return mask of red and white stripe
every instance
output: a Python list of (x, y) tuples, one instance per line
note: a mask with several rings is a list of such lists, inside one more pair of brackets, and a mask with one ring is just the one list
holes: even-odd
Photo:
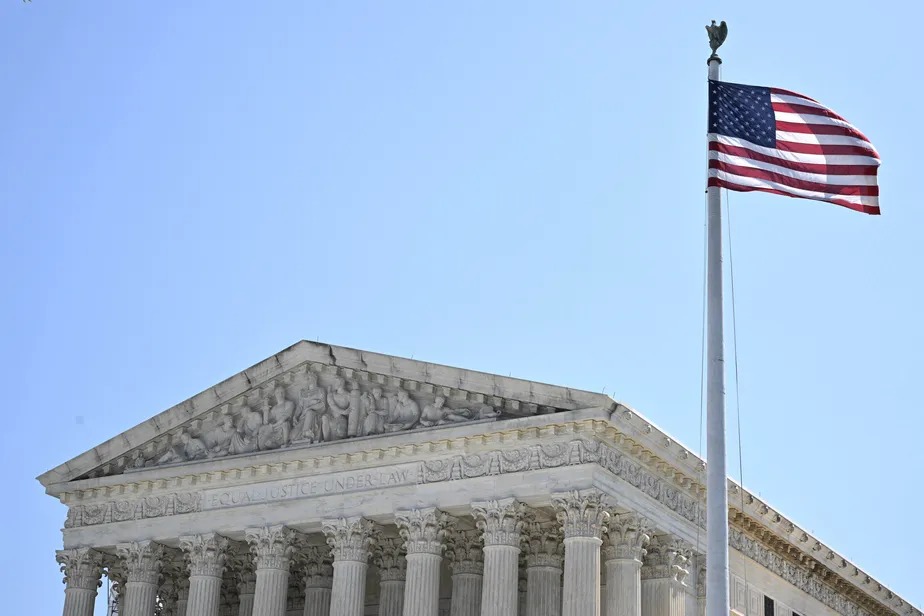
[(793, 92), (771, 87), (771, 102), (776, 118), (776, 148), (761, 147), (747, 140), (709, 133), (709, 186), (717, 186), (738, 191), (761, 191), (829, 202), (869, 214), (880, 214), (877, 175), (880, 158), (870, 141), (858, 130), (843, 118), (814, 100)]

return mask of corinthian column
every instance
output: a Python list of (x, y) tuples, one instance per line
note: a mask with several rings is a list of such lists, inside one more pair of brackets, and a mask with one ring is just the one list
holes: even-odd
[(117, 545), (117, 552), (122, 561), (122, 567), (125, 571), (126, 579), (124, 593), (120, 599), (120, 616), (153, 616), (158, 586), (158, 581), (164, 557), (164, 547), (152, 541), (143, 541)]
[(300, 556), (299, 570), (301, 574), (305, 600), (303, 616), (326, 616), (330, 615), (331, 594), (333, 571), (331, 564), (330, 552), (326, 546), (307, 546)]
[[(294, 550), (295, 532), (281, 525), (267, 527), (246, 529), (245, 536), (250, 548), (255, 568), (255, 583), (252, 616), (279, 616), (285, 613), (288, 587), (289, 570)], [(191, 613), (189, 616), (199, 616)]]
[(452, 533), (447, 537), (447, 550), (446, 554), (450, 562), (452, 588), (450, 612), (450, 616), (481, 616), (482, 591), (484, 564), (483, 540), (482, 533), (476, 530), (465, 530)]
[(179, 542), (187, 560), (190, 582), (187, 611), (198, 616), (218, 616), (221, 594), (222, 577), (225, 569), (229, 544), (228, 539), (214, 533), (180, 537)]
[(97, 588), (101, 585), (101, 578), (103, 570), (102, 554), (90, 548), (77, 548), (79, 549), (62, 550), (56, 551), (56, 559), (64, 576), (65, 589), (64, 616), (93, 616)]
[(403, 616), (437, 616), (439, 608), (439, 595), (440, 567), (444, 546), (443, 541), (448, 531), (455, 524), (455, 518), (435, 508), (420, 509), (395, 512), (395, 522), (404, 541), (407, 554), (407, 570)]
[(364, 609), (364, 603), (369, 552), (373, 542), (374, 522), (361, 517), (322, 520), (322, 526), (333, 556), (333, 578), (330, 616), (362, 616)]
[(668, 535), (653, 536), (648, 544), (641, 571), (641, 616), (685, 616), (685, 580), (688, 574), (687, 566), (689, 561), (687, 548), (682, 542)]
[(254, 560), (248, 549), (238, 545), (230, 555), (229, 560), (232, 572), (232, 578), (237, 588), (238, 594), (238, 610), (235, 616), (252, 616), (253, 611), (256, 580)]
[(555, 525), (532, 521), (527, 525), (522, 544), (526, 554), (526, 613), (530, 616), (561, 616), (561, 599), (563, 538), (561, 530)]
[(518, 613), (518, 567), (520, 532), (523, 526), (524, 505), (512, 498), (495, 501), (476, 502), (471, 505), (477, 528), (483, 532), (484, 554), (484, 575), (482, 593), (482, 616), (511, 616)]
[(649, 538), (645, 520), (632, 513), (611, 516), (607, 526), (607, 540), (603, 549), (605, 574), (604, 616), (641, 616), (641, 588), (640, 573), (642, 561)]
[(576, 491), (553, 495), (552, 503), (558, 510), (558, 519), (563, 528), (565, 556), (562, 607), (562, 616), (601, 616), (600, 589), (600, 551), (608, 513), (603, 503), (602, 494), (594, 489), (580, 493)]
[(403, 612), (407, 566), (408, 562), (404, 545), (404, 540), (400, 538), (380, 538), (377, 542), (373, 558), (379, 572), (380, 583), (379, 604), (379, 616), (402, 616)]

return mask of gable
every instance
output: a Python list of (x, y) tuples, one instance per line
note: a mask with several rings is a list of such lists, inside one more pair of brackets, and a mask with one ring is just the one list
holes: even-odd
[(615, 401), (604, 395), (319, 343), (302, 341), (49, 471), (37, 478), (45, 487), (62, 482), (121, 474), (144, 468), (192, 463), (208, 459), (263, 452), (354, 438), (371, 438), (383, 434), (587, 408), (615, 406)]

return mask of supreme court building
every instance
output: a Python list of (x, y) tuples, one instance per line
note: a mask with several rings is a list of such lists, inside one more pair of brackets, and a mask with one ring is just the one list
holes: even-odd
[[(92, 616), (100, 583), (108, 576), (119, 616), (520, 616), (700, 616), (704, 613), (705, 462), (635, 412), (605, 395), (323, 344), (303, 341), (39, 476), (40, 483), (68, 508), (58, 560), (65, 577), (64, 616)], [(758, 498), (729, 481), (731, 610), (746, 616), (924, 616), (921, 612)]]

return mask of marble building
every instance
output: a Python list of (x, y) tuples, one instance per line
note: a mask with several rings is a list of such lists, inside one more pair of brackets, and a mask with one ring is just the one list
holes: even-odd
[[(640, 415), (605, 395), (322, 344), (303, 341), (39, 476), (39, 482), (68, 508), (58, 557), (64, 577), (63, 615), (92, 616), (99, 586), (107, 577), (117, 595), (119, 616), (519, 616), (702, 616), (704, 609), (704, 462)], [(747, 616), (924, 616), (907, 602), (756, 497), (729, 481), (732, 610)]]

